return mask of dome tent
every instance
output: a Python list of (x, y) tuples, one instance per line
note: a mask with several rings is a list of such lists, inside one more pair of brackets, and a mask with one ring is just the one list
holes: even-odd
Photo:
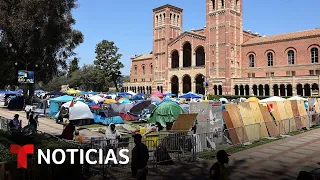
[(152, 113), (148, 122), (149, 123), (154, 124), (157, 122), (158, 122), (164, 127), (166, 127), (166, 123), (169, 122), (174, 122), (177, 118), (179, 114), (184, 114), (184, 109), (174, 102), (165, 102), (156, 107)]

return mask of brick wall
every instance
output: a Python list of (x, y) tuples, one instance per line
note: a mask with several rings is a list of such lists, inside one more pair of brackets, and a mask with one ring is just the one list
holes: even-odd
[[(135, 79), (137, 80), (136, 82), (143, 82), (143, 78), (145, 81), (146, 82), (152, 82), (153, 79), (152, 72), (151, 66), (153, 69), (153, 63), (152, 59), (146, 59), (142, 60), (132, 60), (131, 68), (130, 73), (130, 81), (131, 83), (135, 82)], [(143, 65), (145, 68), (145, 74), (143, 74)], [(135, 67), (137, 67), (137, 74), (135, 74)]]
[[(320, 37), (315, 37), (317, 38), (312, 38), (295, 40), (269, 43), (258, 45), (242, 46), (242, 59), (243, 77), (247, 77), (247, 73), (255, 73), (255, 77), (266, 77), (266, 72), (274, 72), (275, 76), (286, 76), (287, 71), (295, 71), (296, 75), (309, 75), (309, 70), (316, 69), (320, 69), (319, 64), (311, 64), (311, 48), (316, 47), (320, 49)], [(288, 65), (288, 51), (293, 49), (294, 53), (294, 57), (295, 65)], [(267, 62), (267, 55), (270, 51), (273, 55), (273, 66), (268, 66)], [(249, 55), (253, 53), (254, 57), (255, 67), (249, 69)]]

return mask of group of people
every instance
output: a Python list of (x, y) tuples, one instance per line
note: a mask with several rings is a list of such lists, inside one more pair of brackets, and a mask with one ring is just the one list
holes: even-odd
[(13, 119), (9, 122), (9, 127), (12, 132), (28, 132), (35, 133), (37, 130), (38, 125), (39, 127), (38, 115), (36, 114), (32, 111), (31, 111), (27, 113), (28, 124), (23, 129), (22, 126), (22, 120), (19, 120), (19, 114), (15, 114)]

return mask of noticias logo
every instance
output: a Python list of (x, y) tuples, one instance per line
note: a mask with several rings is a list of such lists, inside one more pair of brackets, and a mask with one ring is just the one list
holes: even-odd
[[(60, 149), (56, 149), (51, 152), (48, 148), (45, 153), (40, 149), (38, 149), (38, 164), (42, 164), (43, 160), (47, 164), (51, 164), (51, 159), (54, 164), (63, 164), (66, 159), (66, 154), (69, 153), (70, 155), (70, 163), (73, 164), (75, 163), (75, 153), (79, 152), (79, 156), (80, 164), (84, 164), (85, 162), (92, 165), (99, 164), (109, 164), (110, 161), (113, 161), (114, 164), (120, 164), (124, 165), (129, 163), (129, 156), (126, 154), (130, 151), (127, 149), (123, 149), (119, 150), (119, 155), (124, 161), (120, 160), (118, 162), (117, 157), (113, 149), (109, 149), (104, 159), (104, 149), (90, 149), (85, 151), (82, 149), (70, 149), (64, 150)], [(34, 154), (34, 145), (30, 144), (22, 146), (15, 144), (10, 145), (10, 150), (11, 154), (17, 154), (17, 168), (27, 168), (27, 154)], [(96, 160), (92, 161), (90, 158), (91, 153), (98, 154), (98, 161)], [(59, 161), (57, 158), (58, 153), (61, 159)]]

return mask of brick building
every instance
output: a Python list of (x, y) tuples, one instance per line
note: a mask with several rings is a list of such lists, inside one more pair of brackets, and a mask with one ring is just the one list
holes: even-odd
[[(130, 83), (124, 84), (124, 91), (131, 91), (149, 93), (158, 89), (163, 92), (182, 93), (193, 92), (205, 94), (206, 89), (209, 94), (221, 95), (225, 94), (240, 95), (279, 95), (283, 96), (302, 95), (309, 96), (313, 94), (318, 94), (320, 79), (319, 51), (320, 47), (320, 29), (315, 29), (271, 36), (261, 36), (257, 33), (243, 30), (242, 19), (242, 0), (206, 0), (206, 23), (203, 29), (186, 31), (182, 32), (183, 22), (183, 9), (170, 5), (166, 5), (153, 9), (153, 50), (150, 54), (131, 57)], [(207, 82), (209, 87), (205, 88), (203, 82)]]

